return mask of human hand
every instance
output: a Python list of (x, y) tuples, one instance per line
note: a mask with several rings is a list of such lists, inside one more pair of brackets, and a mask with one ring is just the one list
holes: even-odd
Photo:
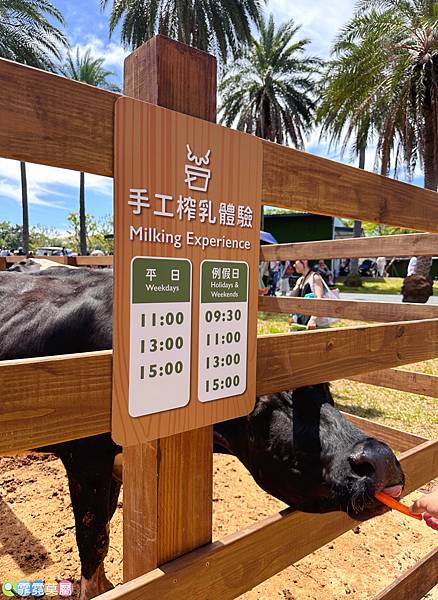
[(311, 317), (307, 325), (307, 329), (309, 330), (313, 330), (317, 328), (316, 318), (315, 317)]
[(423, 512), (423, 519), (429, 527), (438, 531), (438, 485), (428, 493), (424, 495), (414, 502), (410, 508), (411, 512), (418, 514)]

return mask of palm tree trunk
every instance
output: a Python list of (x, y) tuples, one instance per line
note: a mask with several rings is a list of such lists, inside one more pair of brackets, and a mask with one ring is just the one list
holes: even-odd
[[(358, 258), (353, 258), (350, 262), (350, 272), (345, 282), (354, 287), (358, 287), (361, 286), (361, 280), (359, 274), (359, 262)], [(353, 237), (358, 238), (362, 236), (362, 221), (355, 219), (353, 227)], [(364, 170), (365, 166), (365, 153), (366, 147), (361, 147), (359, 151), (359, 168)]]
[(79, 214), (80, 236), (80, 254), (84, 256), (87, 255), (87, 239), (86, 224), (85, 201), (85, 175), (82, 171), (80, 174), (80, 186), (79, 209)]
[[(412, 275), (404, 279), (402, 288), (403, 302), (415, 302), (426, 303), (433, 292), (432, 283), (430, 275), (430, 271), (432, 266), (432, 257), (421, 256), (417, 257), (417, 261)], [(424, 133), (424, 188), (437, 192), (437, 181), (438, 173), (436, 161), (436, 128), (434, 125), (434, 115), (431, 107), (426, 107), (423, 112), (425, 124)]]
[(29, 219), (28, 196), (26, 166), (26, 162), (20, 162), (21, 176), (22, 207), (22, 242), (23, 250), (26, 255), (29, 253)]

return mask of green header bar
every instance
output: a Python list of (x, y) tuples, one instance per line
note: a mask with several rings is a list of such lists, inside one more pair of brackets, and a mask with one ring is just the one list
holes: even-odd
[(132, 304), (148, 303), (190, 302), (191, 297), (191, 262), (187, 259), (173, 259), (146, 257), (135, 257), (132, 262)]
[(232, 261), (205, 261), (202, 263), (201, 278), (201, 303), (247, 302), (248, 298), (248, 263)]

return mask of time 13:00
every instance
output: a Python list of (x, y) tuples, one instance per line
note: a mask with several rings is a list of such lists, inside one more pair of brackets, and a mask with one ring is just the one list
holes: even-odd
[(206, 357), (206, 368), (209, 369), (210, 367), (215, 368), (226, 366), (230, 366), (233, 364), (238, 365), (240, 362), (240, 354), (238, 353), (233, 354), (228, 354), (222, 357), (218, 356)]

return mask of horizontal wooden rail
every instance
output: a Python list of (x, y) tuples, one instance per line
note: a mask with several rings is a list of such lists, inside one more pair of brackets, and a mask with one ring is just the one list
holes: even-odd
[(355, 258), (385, 256), (438, 256), (438, 234), (411, 234), (344, 239), (303, 242), (267, 245), (261, 246), (260, 255), (262, 260), (328, 259), (339, 258)]
[(280, 390), (344, 378), (374, 370), (402, 365), (429, 359), (438, 356), (438, 320), (429, 320), (353, 327), (287, 334), (277, 334), (258, 337), (257, 371), (257, 394), (266, 394)]
[[(300, 513), (295, 511), (285, 510), (221, 540), (207, 545), (100, 596), (99, 600), (139, 600), (143, 598), (164, 598), (168, 600), (179, 600), (184, 597), (193, 600), (232, 600), (357, 525), (356, 521), (339, 512), (322, 515)], [(438, 442), (427, 442), (401, 455), (400, 460), (407, 477), (406, 494), (416, 489), (438, 474)]]
[[(110, 350), (83, 354), (0, 362), (0, 453), (13, 452), (110, 431), (112, 356)], [(436, 357), (438, 353), (438, 319), (397, 324), (370, 326), (260, 337), (258, 343), (257, 391), (259, 395), (351, 376), (380, 367), (390, 367)], [(423, 340), (421, 345), (413, 343), (419, 339)]]
[[(26, 256), (10, 256), (6, 257), (0, 257), (0, 271), (5, 270), (10, 267), (22, 261), (28, 260)], [(57, 264), (53, 266), (60, 265), (68, 265), (70, 259), (66, 256), (32, 256), (31, 259), (36, 259), (47, 260)]]
[(293, 297), (259, 296), (258, 311), (278, 313), (300, 313), (306, 315), (325, 316), (377, 322), (392, 322), (438, 318), (438, 305), (417, 304), (376, 301), (349, 300), (345, 299), (339, 300)]
[[(58, 264), (81, 267), (90, 266), (107, 266), (109, 267), (113, 265), (113, 255), (109, 256), (34, 256), (28, 258), (35, 260), (41, 259), (51, 261)], [(21, 256), (10, 256), (6, 257), (0, 257), (0, 271), (4, 270), (17, 263), (27, 259), (27, 257)]]
[(94, 257), (90, 256), (79, 256), (75, 257), (69, 257), (69, 265), (80, 267), (89, 266), (108, 266), (108, 267), (113, 265), (113, 256), (98, 256)]
[[(2, 388), (0, 411), (0, 454), (6, 454), (88, 436), (109, 432), (111, 424), (111, 385), (112, 351), (99, 352), (0, 362), (0, 385), (8, 381), (8, 386)], [(421, 443), (425, 439), (356, 416), (345, 414), (347, 418), (367, 433), (384, 441), (397, 450), (403, 451)]]
[(427, 441), (427, 439), (413, 434), (371, 421), (370, 420), (346, 413), (341, 411), (344, 417), (346, 418), (369, 435), (387, 443), (393, 450), (404, 452)]
[[(0, 63), (0, 88), (2, 92), (0, 107), (0, 156), (9, 158), (113, 177), (114, 105), (119, 95), (2, 59)], [(265, 204), (409, 227), (419, 230), (438, 232), (438, 202), (436, 193), (372, 173), (286, 147), (263, 141), (263, 200)], [(382, 253), (382, 255), (396, 255), (396, 253)]]
[(384, 369), (376, 371), (349, 377), (350, 380), (392, 389), (438, 398), (438, 376), (431, 375), (407, 371), (400, 369)]
[[(350, 166), (335, 162), (287, 147), (263, 140), (263, 171), (262, 196), (265, 204), (329, 215), (333, 215), (412, 228), (423, 231), (438, 232), (438, 198), (435, 192), (417, 188), (413, 189), (410, 185)], [(396, 253), (371, 254), (371, 256), (396, 255)]]
[(399, 577), (375, 597), (373, 600), (421, 600), (438, 582), (438, 546), (425, 557), (419, 561)]
[(1, 59), (0, 64), (0, 87), (1, 91), (0, 110), (0, 156), (8, 158), (113, 177), (114, 135), (114, 105), (120, 95), (16, 63)]
[(103, 433), (110, 431), (110, 418), (112, 383), (112, 351), (99, 352), (0, 362), (0, 454), (39, 447), (46, 445)]

